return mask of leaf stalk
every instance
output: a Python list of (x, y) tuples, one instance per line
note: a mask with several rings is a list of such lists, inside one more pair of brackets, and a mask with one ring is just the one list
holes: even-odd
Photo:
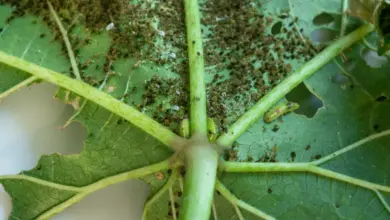
[(270, 108), (293, 89), (306, 79), (314, 74), (318, 70), (336, 56), (356, 42), (362, 39), (366, 35), (374, 30), (373, 24), (365, 24), (353, 32), (339, 39), (317, 55), (294, 73), (284, 80), (261, 99), (249, 110), (243, 115), (229, 128), (227, 133), (222, 134), (217, 141), (221, 146), (230, 146), (253, 124)]

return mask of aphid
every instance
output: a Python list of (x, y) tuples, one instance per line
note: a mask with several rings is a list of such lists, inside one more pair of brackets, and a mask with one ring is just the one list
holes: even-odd
[[(214, 143), (217, 137), (217, 127), (213, 119), (212, 118), (208, 118), (207, 121), (207, 132), (208, 140), (212, 143)], [(190, 127), (189, 120), (187, 119), (183, 119), (180, 123), (179, 125), (178, 132), (181, 137), (188, 138), (190, 137)]]
[(178, 128), (178, 132), (181, 137), (185, 138), (189, 138), (190, 134), (189, 119), (183, 119), (180, 123)]
[(217, 135), (217, 127), (213, 119), (211, 118), (207, 118), (207, 135), (210, 142), (210, 143), (214, 143), (216, 141), (217, 137), (218, 133)]
[(288, 113), (293, 111), (299, 108), (299, 104), (291, 102), (289, 102), (287, 103), (281, 104), (274, 107), (269, 110), (264, 116), (264, 120), (266, 123), (270, 123), (274, 121), (281, 116)]

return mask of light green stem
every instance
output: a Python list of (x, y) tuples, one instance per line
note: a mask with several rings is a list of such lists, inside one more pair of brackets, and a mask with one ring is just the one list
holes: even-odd
[(164, 170), (167, 170), (170, 166), (170, 160), (166, 160), (159, 163), (148, 166), (134, 170), (114, 176), (106, 178), (84, 187), (81, 187), (81, 192), (72, 197), (66, 201), (56, 206), (51, 208), (36, 218), (39, 220), (49, 219), (53, 216), (61, 212), (70, 206), (78, 202), (88, 195), (96, 191), (111, 185), (130, 179), (138, 178), (144, 176)]
[(147, 214), (148, 210), (154, 202), (156, 202), (160, 197), (166, 193), (168, 189), (172, 187), (174, 183), (178, 178), (178, 173), (177, 169), (174, 169), (171, 175), (168, 180), (164, 185), (164, 186), (160, 188), (158, 192), (149, 199), (145, 204), (143, 212), (142, 220), (147, 220)]
[(363, 38), (363, 43), (367, 48), (371, 50), (376, 51), (378, 50), (378, 48), (373, 46), (370, 42), (368, 42), (366, 38)]
[(347, 16), (348, 4), (348, 0), (343, 0), (342, 5), (342, 11), (341, 24), (340, 33), (340, 37), (343, 37), (344, 36), (347, 24)]
[[(183, 203), (180, 210), (180, 220), (204, 220), (210, 218), (212, 204), (218, 164), (218, 153), (207, 143), (196, 143), (196, 142), (187, 148), (185, 152), (186, 168), (186, 172), (184, 184)], [(202, 137), (207, 138), (207, 122), (206, 99), (206, 91), (204, 79), (205, 75), (204, 64), (204, 59), (200, 18), (200, 14), (198, 0), (184, 0), (186, 19), (187, 38), (190, 82), (190, 100), (191, 104), (190, 115), (190, 121), (191, 135), (194, 137)]]
[(81, 80), (81, 77), (77, 62), (75, 56), (70, 42), (68, 37), (67, 32), (63, 26), (63, 25), (59, 17), (53, 7), (49, 0), (47, 3), (52, 14), (61, 33), (63, 37), (64, 42), (66, 46), (69, 58), (73, 72), (77, 80)]
[(204, 220), (210, 218), (212, 203), (213, 202), (214, 188), (216, 179), (218, 163), (218, 153), (211, 147), (205, 143), (205, 145), (198, 145), (188, 146), (192, 149), (188, 149), (186, 153), (186, 162), (187, 162), (184, 187), (184, 191), (182, 199), (183, 204), (180, 211), (180, 220)]
[(378, 190), (386, 192), (390, 192), (390, 187), (378, 184), (373, 183), (363, 180), (335, 172), (322, 168), (318, 167), (311, 163), (248, 163), (228, 162), (224, 162), (223, 166), (226, 172), (308, 172), (334, 179), (354, 185), (355, 185), (372, 190)]
[(388, 130), (372, 135), (350, 145), (333, 153), (318, 160), (311, 162), (311, 163), (315, 165), (319, 165), (325, 163), (330, 160), (338, 156), (354, 149), (368, 142), (372, 141), (376, 139), (390, 135), (390, 130)]
[(247, 112), (243, 115), (228, 129), (228, 133), (225, 133), (218, 138), (218, 143), (224, 146), (230, 146), (253, 124), (271, 107), (288, 93), (302, 82), (313, 74), (338, 54), (362, 38), (375, 29), (371, 24), (365, 24), (358, 29), (346, 36), (336, 41), (303, 66), (293, 74), (284, 80), (258, 102)]
[(16, 92), (22, 88), (23, 88), (38, 80), (38, 77), (34, 76), (32, 76), (30, 77), (16, 85), (9, 89), (1, 93), (0, 94), (0, 100), (1, 100), (10, 95)]
[(190, 114), (190, 119), (191, 131), (192, 135), (196, 134), (207, 135), (207, 122), (206, 99), (206, 91), (204, 79), (205, 72), (204, 67), (204, 60), (202, 38), (200, 19), (199, 6), (197, 0), (184, 0), (185, 2), (186, 23), (189, 66), (190, 82), (190, 101), (191, 105)]
[(236, 207), (237, 206), (242, 208), (263, 219), (270, 220), (275, 220), (275, 218), (265, 213), (250, 205), (239, 199), (234, 195), (219, 181), (217, 181), (216, 184), (216, 190), (217, 190), (231, 203)]
[(172, 186), (169, 189), (169, 194), (171, 205), (171, 209), (173, 220), (177, 220), (177, 215), (175, 207), (175, 203), (173, 191)]
[(174, 148), (174, 142), (181, 140), (181, 138), (165, 127), (132, 107), (99, 90), (79, 80), (73, 79), (67, 76), (15, 57), (0, 51), (0, 62), (34, 75), (42, 79), (76, 93), (118, 115), (122, 117), (154, 137), (166, 145)]
[(18, 182), (28, 181), (29, 182), (46, 187), (48, 187), (63, 191), (76, 192), (81, 192), (83, 191), (82, 188), (78, 187), (71, 186), (65, 185), (60, 184), (44, 180), (38, 178), (25, 175), (17, 174), (19, 175), (1, 175), (0, 178), (0, 183), (4, 182), (2, 181), (7, 181), (18, 180)]
[(388, 212), (390, 213), (390, 207), (383, 195), (378, 190), (374, 190), (374, 191), (376, 194), (378, 198), (387, 211)]
[(62, 128), (64, 129), (70, 125), (74, 120), (75, 118), (81, 114), (88, 102), (87, 99), (84, 99), (80, 108), (80, 109), (77, 110), (66, 122), (63, 126)]

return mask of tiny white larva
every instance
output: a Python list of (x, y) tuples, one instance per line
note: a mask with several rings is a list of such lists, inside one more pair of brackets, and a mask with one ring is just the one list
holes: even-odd
[(270, 123), (274, 121), (281, 116), (288, 113), (293, 111), (299, 108), (299, 104), (292, 102), (287, 102), (289, 103), (285, 103), (277, 105), (269, 110), (264, 116), (264, 120), (266, 123)]

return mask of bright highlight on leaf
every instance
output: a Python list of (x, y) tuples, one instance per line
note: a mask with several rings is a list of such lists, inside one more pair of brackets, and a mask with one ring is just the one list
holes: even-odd
[[(292, 0), (274, 1), (252, 0), (244, 1), (216, 0), (122, 1), (49, 1), (26, 1), (0, 0), (0, 89), (2, 98), (40, 79), (59, 86), (56, 97), (78, 108), (69, 123), (77, 121), (87, 128), (88, 134), (83, 151), (76, 155), (43, 155), (34, 169), (10, 176), (0, 176), (0, 182), (13, 199), (13, 208), (10, 219), (47, 219), (76, 203), (91, 193), (109, 185), (133, 178), (139, 178), (150, 185), (151, 191), (143, 213), (143, 219), (245, 219), (390, 219), (389, 201), (390, 185), (387, 181), (390, 151), (388, 147), (390, 123), (388, 114), (390, 90), (389, 62), (372, 63), (367, 61), (368, 52), (375, 52), (378, 39), (386, 35), (370, 24), (364, 24), (363, 20), (373, 15), (368, 12), (357, 21), (349, 16), (355, 4), (345, 0)], [(271, 108), (299, 85), (304, 85), (313, 97), (318, 97), (322, 104), (311, 118), (298, 114), (279, 117), (298, 108), (298, 104), (289, 103)], [(379, 15), (380, 27), (386, 28), (386, 12)], [(381, 1), (354, 1), (375, 7)], [(310, 41), (312, 32), (318, 34), (318, 42)], [(315, 105), (318, 100), (306, 99), (307, 105)], [(324, 37), (324, 30), (332, 34)]]

